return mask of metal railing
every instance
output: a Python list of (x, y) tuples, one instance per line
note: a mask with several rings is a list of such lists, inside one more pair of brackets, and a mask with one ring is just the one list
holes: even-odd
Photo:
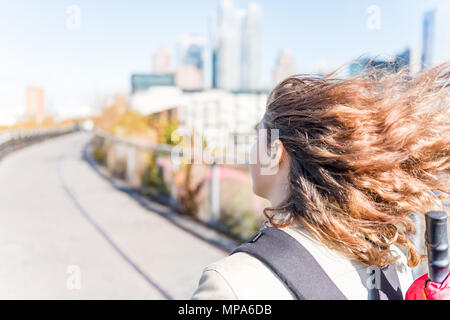
[[(192, 215), (203, 222), (243, 239), (251, 235), (259, 226), (261, 222), (261, 212), (264, 200), (254, 195), (252, 191), (250, 176), (247, 164), (241, 158), (236, 165), (226, 163), (225, 159), (211, 155), (211, 163), (201, 163), (191, 162), (190, 167), (190, 176), (186, 177), (186, 171), (182, 170), (183, 164), (177, 163), (172, 158), (173, 151), (182, 156), (194, 151), (170, 145), (156, 144), (124, 137), (120, 137), (100, 131), (95, 131), (92, 142), (92, 151), (98, 162), (103, 162), (109, 174), (115, 175), (123, 179), (132, 187), (152, 196), (182, 212), (186, 209), (182, 202), (191, 200), (195, 201), (194, 208), (187, 209), (196, 211), (187, 213)], [(158, 174), (162, 186), (158, 191), (156, 186), (145, 185), (145, 174), (152, 170)], [(149, 157), (151, 158), (153, 167), (149, 167)], [(186, 200), (188, 196), (196, 199)], [(185, 185), (188, 178), (190, 185)], [(163, 188), (165, 192), (161, 192)]]
[(45, 139), (62, 135), (68, 133), (75, 131), (75, 127), (70, 125), (71, 126), (63, 126), (43, 128), (22, 128), (5, 129), (0, 131), (0, 159), (10, 152), (14, 151), (36, 142), (41, 141)]

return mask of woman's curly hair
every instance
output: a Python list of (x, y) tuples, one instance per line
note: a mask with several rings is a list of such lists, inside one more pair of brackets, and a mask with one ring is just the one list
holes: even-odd
[(450, 149), (450, 64), (446, 63), (411, 78), (405, 71), (381, 76), (377, 73), (346, 79), (337, 79), (333, 76), (315, 77), (298, 75), (287, 78), (275, 87), (268, 98), (267, 109), (262, 121), (265, 129), (278, 129), (279, 137), (290, 158), (289, 197), (278, 206), (264, 209), (264, 213), (272, 225), (279, 227), (287, 226), (296, 219), (323, 244), (365, 264), (382, 266), (394, 262), (397, 257), (389, 250), (389, 246), (394, 244), (406, 247), (408, 264), (412, 268), (420, 262), (421, 256), (409, 237), (415, 233), (415, 226), (409, 216), (414, 213), (425, 213), (440, 203), (434, 191), (449, 193)]

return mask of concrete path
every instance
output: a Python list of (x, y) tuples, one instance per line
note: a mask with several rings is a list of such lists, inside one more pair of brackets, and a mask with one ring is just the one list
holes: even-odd
[(196, 286), (203, 268), (208, 264), (226, 255), (225, 251), (219, 249), (181, 229), (157, 214), (146, 209), (126, 194), (119, 191), (94, 171), (82, 157), (82, 152), (90, 137), (87, 133), (78, 133), (45, 141), (9, 155), (0, 162), (0, 299), (188, 299)]

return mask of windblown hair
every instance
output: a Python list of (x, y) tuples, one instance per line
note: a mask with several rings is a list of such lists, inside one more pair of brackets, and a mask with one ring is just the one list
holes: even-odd
[(333, 74), (323, 77), (315, 77), (298, 75), (287, 78), (275, 87), (268, 98), (267, 109), (262, 121), (268, 132), (268, 142), (270, 142), (270, 129), (279, 129), (279, 137), (290, 159), (289, 188), (289, 197), (278, 206), (264, 209), (264, 213), (272, 225), (279, 227), (287, 226), (296, 219), (317, 239), (327, 246), (367, 265), (383, 266), (392, 263), (398, 258), (389, 248), (393, 244), (407, 248), (408, 266), (415, 267), (422, 258), (410, 238), (416, 231), (410, 214), (422, 214), (442, 204), (435, 192), (449, 193), (450, 149), (450, 64), (446, 63), (410, 78), (405, 71), (394, 74), (360, 76), (349, 79), (337, 79)]

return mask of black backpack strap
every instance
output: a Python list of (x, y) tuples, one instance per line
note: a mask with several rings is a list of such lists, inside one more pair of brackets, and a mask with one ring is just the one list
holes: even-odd
[(268, 266), (285, 284), (299, 300), (345, 300), (347, 299), (325, 272), (309, 252), (296, 240), (284, 231), (271, 227), (267, 227), (262, 230), (251, 240), (235, 249), (231, 254), (242, 252), (249, 254), (253, 256)]
[(381, 275), (380, 282), (380, 288), (377, 293), (379, 300), (403, 300), (403, 295), (401, 290), (400, 283), (397, 271), (395, 266), (391, 264), (380, 268), (380, 277)]
[[(299, 300), (345, 300), (347, 299), (314, 258), (298, 241), (284, 231), (271, 227), (265, 228), (249, 241), (236, 248), (231, 254), (242, 252), (249, 254), (253, 256), (268, 266), (283, 282)], [(380, 274), (380, 289), (374, 289), (375, 300), (402, 300), (403, 296), (401, 290), (398, 275), (394, 264), (379, 268)]]

